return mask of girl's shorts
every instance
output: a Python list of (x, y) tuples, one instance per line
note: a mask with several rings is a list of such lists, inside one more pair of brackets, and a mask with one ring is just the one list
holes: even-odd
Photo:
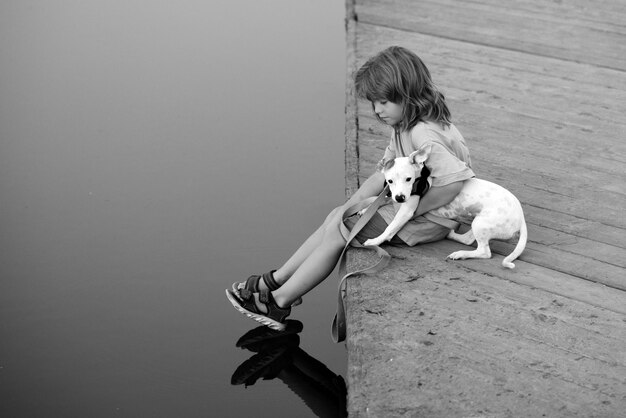
[[(419, 244), (437, 241), (444, 239), (450, 231), (450, 229), (426, 219), (421, 215), (410, 220), (388, 243), (398, 245), (406, 245), (413, 246)], [(362, 244), (368, 239), (377, 237), (384, 232), (388, 225), (382, 216), (377, 211), (356, 236), (355, 239)], [(359, 219), (359, 214), (355, 214), (343, 220), (347, 228), (351, 230)]]

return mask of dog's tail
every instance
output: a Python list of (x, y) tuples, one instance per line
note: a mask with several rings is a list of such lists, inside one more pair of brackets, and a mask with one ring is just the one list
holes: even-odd
[(513, 269), (515, 266), (515, 264), (511, 262), (516, 259), (524, 250), (527, 242), (527, 228), (524, 216), (522, 211), (522, 219), (521, 223), (520, 234), (518, 242), (513, 252), (509, 255), (503, 260), (502, 265), (507, 268)]

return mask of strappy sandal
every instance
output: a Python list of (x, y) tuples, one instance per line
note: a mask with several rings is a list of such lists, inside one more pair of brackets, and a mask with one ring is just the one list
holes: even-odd
[(267, 288), (271, 291), (277, 290), (281, 286), (274, 280), (273, 273), (277, 270), (273, 270), (269, 272), (262, 275), (253, 275), (248, 278), (245, 282), (238, 283), (238, 282), (233, 283), (232, 288), (233, 291), (236, 295), (241, 289), (246, 289), (254, 293), (258, 293), (260, 290), (259, 285), (259, 281), (263, 280)]
[[(246, 289), (254, 293), (260, 293), (259, 282), (261, 280), (263, 280), (267, 288), (271, 291), (277, 290), (281, 285), (277, 283), (274, 278), (273, 273), (277, 270), (273, 270), (269, 272), (262, 275), (253, 275), (248, 278), (245, 282), (236, 282), (232, 284), (232, 289), (234, 294), (238, 297), (241, 290)], [(302, 304), (302, 298), (297, 298), (291, 306), (296, 306)]]
[(277, 331), (284, 331), (286, 328), (285, 318), (291, 313), (291, 307), (285, 308), (280, 308), (276, 303), (270, 291), (266, 289), (259, 292), (259, 302), (266, 305), (267, 313), (260, 312), (256, 305), (253, 292), (246, 289), (241, 289), (239, 293), (239, 298), (231, 289), (226, 289), (226, 293), (227, 297), (235, 309), (250, 318)]

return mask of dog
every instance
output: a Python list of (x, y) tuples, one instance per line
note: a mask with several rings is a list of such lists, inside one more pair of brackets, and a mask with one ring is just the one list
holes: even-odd
[[(451, 229), (447, 238), (470, 246), (475, 240), (477, 247), (474, 251), (457, 251), (449, 255), (448, 259), (491, 258), (489, 243), (491, 239), (509, 240), (519, 232), (519, 238), (514, 251), (503, 260), (502, 265), (511, 269), (515, 267), (513, 261), (523, 252), (527, 241), (527, 229), (521, 203), (510, 191), (492, 182), (475, 178), (471, 178), (465, 181), (462, 189), (451, 203), (428, 212), (434, 215), (464, 223), (471, 223), (471, 229), (462, 235)], [(430, 154), (431, 146), (427, 145), (421, 149), (412, 153), (409, 157), (401, 157), (387, 162), (382, 170), (394, 200), (401, 204), (393, 220), (381, 235), (363, 242), (365, 246), (375, 246), (389, 240), (412, 218), (420, 200), (420, 193), (413, 194), (415, 181), (424, 182), (423, 174), (424, 164)]]

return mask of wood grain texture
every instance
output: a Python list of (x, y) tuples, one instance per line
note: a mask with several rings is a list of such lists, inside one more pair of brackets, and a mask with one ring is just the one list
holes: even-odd
[[(351, 416), (459, 417), (464, 416), (505, 417), (530, 416), (573, 417), (619, 417), (626, 408), (626, 159), (626, 6), (619, 0), (506, 1), (490, 0), (461, 1), (358, 0), (353, 6), (353, 58), (355, 69), (376, 52), (395, 44), (414, 50), (425, 61), (451, 109), (454, 122), (468, 142), (476, 175), (510, 189), (522, 202), (529, 231), (529, 244), (512, 271), (501, 268), (501, 259), (513, 249), (515, 242), (492, 242), (493, 259), (447, 262), (444, 257), (464, 246), (448, 240), (412, 248), (388, 247), (395, 259), (381, 276), (350, 278), (348, 295), (349, 409)], [(357, 128), (358, 171), (349, 173), (358, 184), (371, 174), (389, 142), (391, 129), (374, 120), (369, 102), (355, 100), (352, 114)], [(374, 262), (365, 250), (350, 252), (353, 269)]]
[(459, 40), (470, 43), (523, 52), (537, 56), (555, 58), (622, 70), (626, 68), (626, 45), (623, 41), (626, 31), (626, 15), (623, 3), (619, 0), (599, 1), (566, 1), (550, 2), (542, 1), (520, 2), (489, 0), (475, 1), (436, 0), (430, 1), (393, 0), (369, 0), (357, 2), (356, 12), (359, 22), (437, 36), (441, 38)]

